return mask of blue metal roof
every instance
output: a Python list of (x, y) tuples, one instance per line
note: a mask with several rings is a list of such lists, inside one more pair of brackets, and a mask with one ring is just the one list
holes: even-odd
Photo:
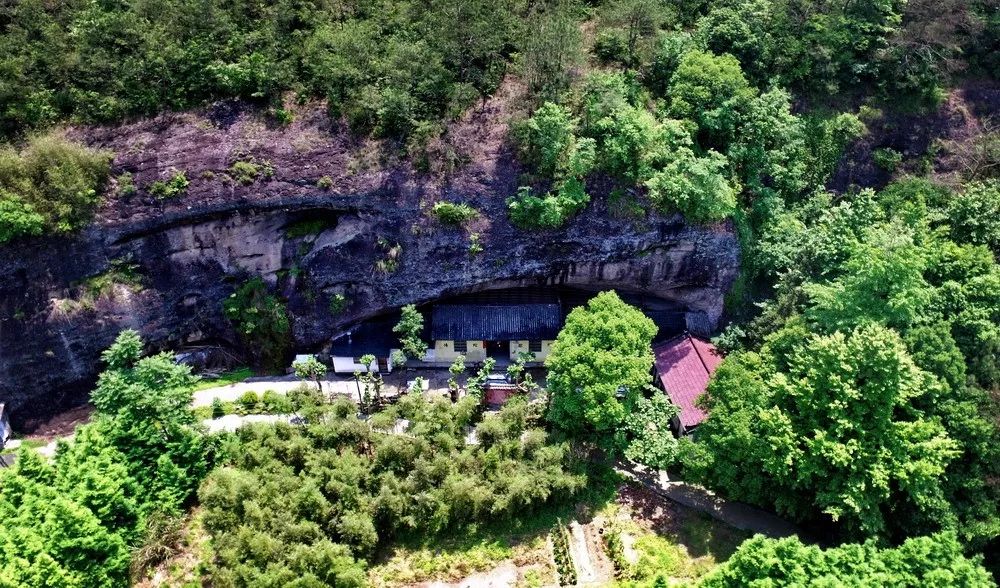
[(559, 304), (446, 304), (434, 306), (431, 321), (431, 335), (433, 340), (448, 340), (469, 341), (550, 340), (555, 339), (562, 325), (562, 314)]

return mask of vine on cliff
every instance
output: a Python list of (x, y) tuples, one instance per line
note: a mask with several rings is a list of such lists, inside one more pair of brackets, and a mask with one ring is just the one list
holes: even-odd
[(251, 355), (251, 359), (256, 368), (269, 369), (280, 369), (289, 346), (290, 330), (290, 322), (285, 304), (276, 296), (270, 293), (264, 281), (259, 277), (254, 277), (237, 288), (223, 304), (225, 314), (239, 333)]

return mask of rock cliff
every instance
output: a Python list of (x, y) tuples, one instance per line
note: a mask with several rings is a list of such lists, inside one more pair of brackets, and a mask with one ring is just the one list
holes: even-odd
[[(93, 224), (75, 237), (28, 240), (0, 246), (0, 392), (19, 424), (82, 398), (100, 368), (99, 355), (122, 328), (136, 328), (155, 349), (205, 343), (236, 345), (236, 337), (222, 316), (221, 303), (246, 276), (261, 275), (288, 299), (296, 348), (317, 348), (351, 323), (403, 305), (488, 288), (551, 284), (622, 289), (651, 294), (682, 304), (704, 329), (713, 327), (721, 315), (723, 297), (738, 273), (738, 241), (730, 226), (690, 227), (680, 217), (664, 217), (613, 205), (602, 196), (563, 230), (538, 232), (519, 231), (506, 219), (505, 199), (516, 191), (520, 171), (504, 125), (512, 97), (500, 95), (455, 123), (422, 154), (403, 153), (401, 146), (353, 138), (316, 107), (302, 107), (290, 127), (270, 127), (260, 113), (238, 104), (222, 104), (195, 113), (175, 114), (112, 127), (69, 130), (84, 142), (115, 151), (114, 174), (129, 173), (139, 192), (124, 196), (113, 181)], [(462, 228), (442, 226), (428, 212), (436, 200), (466, 201), (481, 210), (480, 217)], [(183, 171), (190, 183), (185, 194), (161, 201), (147, 194), (148, 184)], [(331, 309), (331, 299), (340, 293), (345, 301), (343, 309)], [(243, 161), (255, 175), (233, 167)]]

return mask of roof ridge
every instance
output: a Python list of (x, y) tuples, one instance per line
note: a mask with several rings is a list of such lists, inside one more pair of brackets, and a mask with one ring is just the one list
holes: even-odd
[(685, 332), (685, 334), (690, 341), (695, 353), (706, 372), (711, 375), (711, 371), (702, 355), (702, 353), (697, 344), (695, 339), (689, 332)]

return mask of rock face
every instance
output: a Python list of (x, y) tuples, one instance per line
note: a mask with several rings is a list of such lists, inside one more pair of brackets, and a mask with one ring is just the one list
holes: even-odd
[[(99, 356), (122, 328), (137, 328), (154, 349), (205, 343), (238, 346), (236, 334), (222, 316), (221, 303), (248, 276), (261, 275), (289, 301), (295, 348), (315, 349), (354, 322), (401, 306), (483, 289), (551, 284), (620, 289), (650, 294), (682, 304), (702, 328), (712, 328), (720, 318), (723, 297), (738, 273), (739, 247), (731, 226), (690, 227), (678, 217), (616, 215), (601, 197), (567, 227), (558, 231), (526, 232), (509, 225), (504, 200), (516, 190), (519, 170), (504, 130), (489, 121), (508, 118), (502, 95), (450, 127), (444, 138), (430, 144), (430, 170), (418, 172), (390, 146), (352, 140), (345, 131), (330, 127), (321, 111), (305, 109), (289, 129), (269, 129), (254, 112), (233, 105), (110, 128), (74, 130), (84, 141), (116, 151), (115, 173), (132, 173), (140, 193), (127, 199), (115, 197), (113, 185), (94, 225), (73, 238), (46, 238), (0, 246), (0, 396), (20, 424), (83, 398), (100, 367)], [(482, 213), (464, 228), (442, 226), (428, 212), (436, 200), (467, 201)], [(158, 201), (144, 194), (149, 182), (183, 170), (191, 181), (187, 194), (172, 201)], [(242, 184), (225, 175), (235, 161), (251, 161), (274, 168), (274, 175)], [(344, 310), (331, 310), (330, 300), (340, 293), (347, 299)], [(326, 190), (315, 186), (324, 175), (330, 180)]]

